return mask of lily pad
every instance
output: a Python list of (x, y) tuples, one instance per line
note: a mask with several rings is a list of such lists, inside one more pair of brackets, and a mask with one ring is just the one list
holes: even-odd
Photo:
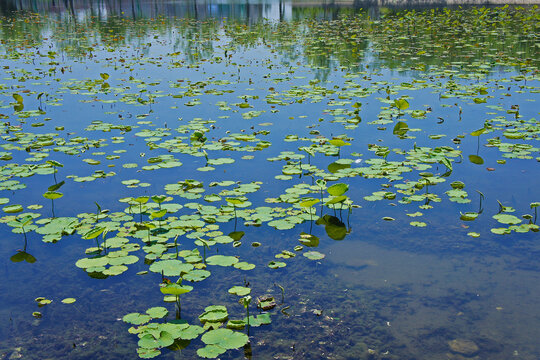
[(234, 331), (229, 329), (215, 329), (217, 330), (212, 330), (204, 334), (201, 339), (205, 344), (210, 345), (215, 345), (220, 347), (224, 349), (235, 349), (239, 348), (243, 346), (249, 342), (248, 336), (242, 333)]
[(166, 260), (154, 262), (150, 267), (149, 270), (156, 273), (162, 274), (166, 276), (180, 276), (184, 273), (187, 273), (193, 269), (193, 265), (188, 263), (184, 263), (179, 260), (174, 259), (172, 260)]
[(234, 257), (235, 256), (214, 255), (215, 256), (211, 256), (206, 259), (206, 263), (210, 265), (229, 266), (231, 266), (239, 262), (238, 258)]
[(251, 293), (251, 289), (247, 287), (239, 286), (234, 286), (227, 291), (231, 294), (232, 294), (240, 296), (245, 296), (250, 294)]
[(325, 255), (319, 252), (315, 251), (310, 251), (303, 253), (304, 254), (302, 255), (311, 260), (320, 260), (324, 258), (325, 256)]

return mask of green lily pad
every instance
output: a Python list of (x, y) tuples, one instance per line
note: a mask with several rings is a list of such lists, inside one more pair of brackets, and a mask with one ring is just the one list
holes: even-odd
[(176, 283), (172, 283), (170, 284), (163, 284), (160, 286), (160, 290), (163, 294), (172, 295), (178, 296), (189, 292), (192, 291), (193, 287), (188, 285), (181, 285)]
[(255, 264), (253, 264), (245, 262), (238, 262), (233, 265), (233, 267), (242, 270), (251, 270), (255, 268), (256, 267)]
[(493, 218), (497, 220), (500, 223), (513, 225), (518, 224), (522, 222), (522, 220), (515, 216), (514, 215), (501, 213), (502, 214), (499, 214), (493, 215)]
[(228, 350), (217, 345), (206, 345), (206, 346), (197, 350), (197, 355), (201, 357), (202, 358), (209, 358), (211, 359), (216, 358), (227, 351)]
[(203, 280), (209, 277), (211, 274), (209, 271), (200, 269), (195, 269), (190, 271), (186, 274), (184, 274), (182, 278), (187, 281), (194, 282), (198, 282)]
[(150, 321), (151, 317), (148, 315), (137, 313), (132, 313), (125, 315), (122, 319), (124, 322), (129, 323), (135, 325), (141, 325), (146, 323)]
[(233, 286), (227, 291), (231, 294), (237, 295), (240, 296), (245, 296), (250, 294), (251, 293), (251, 289), (247, 287), (239, 286)]
[(142, 348), (138, 348), (137, 351), (139, 357), (144, 359), (148, 359), (156, 357), (160, 355), (161, 353), (162, 352), (157, 349), (151, 348), (150, 349)]
[(205, 308), (205, 312), (199, 316), (199, 320), (203, 323), (210, 322), (223, 322), (227, 320), (228, 318), (228, 314), (227, 310), (225, 306), (217, 305), (212, 305), (214, 306), (209, 306)]
[(340, 196), (344, 194), (348, 189), (350, 187), (346, 184), (342, 183), (338, 183), (328, 187), (328, 189), (327, 190), (330, 195), (335, 196)]
[(153, 272), (167, 276), (180, 276), (184, 273), (187, 273), (193, 269), (193, 265), (185, 263), (179, 260), (164, 260), (162, 261), (157, 261), (151, 265), (149, 270)]
[(231, 266), (239, 262), (238, 258), (234, 257), (235, 256), (214, 255), (215, 256), (211, 256), (206, 259), (206, 263), (210, 265), (229, 266)]
[(268, 263), (268, 267), (275, 269), (282, 268), (286, 266), (286, 263), (277, 261), (272, 261)]
[(23, 211), (24, 209), (21, 205), (17, 205), (13, 204), (15, 205), (10, 205), (3, 207), (3, 211), (7, 213), (18, 213)]
[(146, 313), (151, 317), (154, 319), (160, 319), (168, 315), (168, 311), (166, 308), (162, 307), (153, 307), (148, 309), (147, 309)]
[(304, 254), (302, 255), (311, 260), (320, 260), (324, 258), (325, 256), (325, 255), (319, 252), (315, 251), (310, 251), (303, 253)]
[(201, 339), (205, 344), (210, 345), (215, 345), (221, 347), (225, 349), (236, 349), (242, 347), (248, 343), (249, 339), (247, 335), (243, 333), (233, 331), (233, 330), (221, 328), (222, 329), (218, 329), (209, 331), (203, 335)]

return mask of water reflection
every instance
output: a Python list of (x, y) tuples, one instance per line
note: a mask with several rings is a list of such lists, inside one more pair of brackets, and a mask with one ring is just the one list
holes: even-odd
[[(44, 46), (47, 54), (52, 60), (61, 53), (77, 58), (93, 57), (97, 50), (92, 44), (103, 43), (109, 51), (121, 51), (131, 44), (148, 56), (150, 48), (183, 53), (187, 58), (182, 60), (192, 64), (204, 59), (227, 60), (237, 47), (252, 48), (263, 45), (274, 48), (280, 55), (280, 62), (292, 64), (305, 59), (317, 74), (317, 79), (326, 80), (329, 70), (342, 67), (355, 71), (365, 70), (367, 66), (374, 68), (408, 69), (424, 71), (427, 66), (453, 63), (460, 68), (486, 73), (480, 64), (497, 62), (534, 64), (538, 62), (538, 51), (527, 29), (515, 28), (512, 22), (496, 22), (493, 29), (476, 27), (473, 20), (482, 11), (470, 12), (459, 10), (449, 13), (444, 10), (425, 10), (421, 12), (401, 12), (387, 8), (367, 9), (351, 7), (303, 5), (293, 1), (227, 2), (203, 2), (187, 1), (177, 2), (132, 0), (106, 1), (99, 0), (31, 1), (2, 2), (2, 13), (9, 14), (0, 30), (0, 37), (15, 57), (20, 55), (21, 46), (25, 48)], [(217, 42), (223, 33), (228, 36), (227, 54), (220, 50)], [(13, 9), (33, 11), (24, 16)], [(431, 24), (429, 20), (435, 14), (438, 24)], [(485, 47), (495, 50), (486, 55)], [(374, 21), (372, 17), (381, 15), (380, 20)], [(44, 13), (48, 16), (39, 15), (33, 12)], [(454, 26), (457, 20), (461, 25)]]
[(114, 1), (96, 0), (54, 0), (50, 1), (38, 0), (7, 0), (0, 3), (0, 15), (6, 15), (21, 10), (42, 13), (53, 13), (61, 15), (70, 14), (78, 18), (90, 16), (103, 20), (111, 16), (129, 17), (135, 19), (161, 17), (159, 16), (189, 18), (201, 20), (209, 18), (242, 20), (248, 23), (255, 23), (263, 19), (283, 21), (304, 18), (308, 15), (326, 19), (335, 19), (345, 13), (349, 14), (358, 11), (362, 8), (370, 8), (371, 16), (378, 15), (378, 8), (373, 6), (374, 2), (357, 0), (349, 1), (320, 1), (262, 0), (255, 1), (245, 0), (234, 0), (230, 1), (220, 0), (201, 1), (197, 0), (172, 1), (154, 0), (118, 0)]

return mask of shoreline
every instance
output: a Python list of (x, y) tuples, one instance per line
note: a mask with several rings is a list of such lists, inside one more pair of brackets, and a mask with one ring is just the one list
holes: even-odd
[(408, 6), (490, 6), (513, 5), (540, 5), (540, 0), (328, 0), (324, 1), (302, 0), (292, 0), (291, 4), (296, 7), (313, 6), (357, 6), (361, 7), (370, 6), (397, 6), (395, 7)]

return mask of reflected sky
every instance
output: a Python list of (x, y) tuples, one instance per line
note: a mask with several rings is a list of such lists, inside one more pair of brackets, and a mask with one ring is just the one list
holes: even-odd
[(89, 16), (97, 17), (98, 19), (105, 20), (112, 15), (135, 19), (146, 18), (154, 18), (160, 16), (190, 18), (202, 20), (208, 18), (241, 20), (250, 23), (254, 23), (264, 19), (274, 21), (287, 21), (315, 16), (321, 19), (336, 19), (339, 15), (357, 13), (363, 9), (369, 12), (370, 17), (375, 18), (380, 15), (380, 9), (371, 2), (354, 0), (348, 1), (325, 1), (257, 0), (216, 0), (206, 1), (187, 0), (175, 1), (153, 0), (117, 0), (113, 1), (97, 0), (54, 0), (50, 1), (32, 0), (4, 0), (0, 5), (0, 14), (8, 15), (19, 10), (62, 15), (71, 15), (81, 20)]

